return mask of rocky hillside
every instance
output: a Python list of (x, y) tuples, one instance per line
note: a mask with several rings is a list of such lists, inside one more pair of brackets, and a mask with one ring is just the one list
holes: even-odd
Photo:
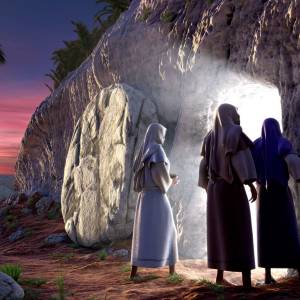
[[(114, 84), (123, 83), (143, 95), (156, 105), (159, 119), (169, 130), (169, 144), (171, 160), (174, 164), (174, 170), (183, 178), (181, 187), (172, 195), (172, 203), (178, 227), (181, 247), (186, 254), (190, 248), (188, 241), (196, 237), (187, 237), (184, 230), (186, 222), (191, 226), (198, 226), (203, 231), (205, 223), (202, 204), (198, 204), (199, 219), (191, 218), (190, 210), (195, 212), (195, 202), (200, 193), (195, 190), (197, 171), (197, 160), (201, 139), (205, 133), (208, 116), (216, 104), (215, 98), (219, 91), (228, 84), (228, 72), (248, 75), (260, 81), (271, 83), (277, 87), (282, 98), (283, 124), (285, 133), (292, 141), (296, 149), (300, 152), (300, 119), (299, 115), (300, 99), (299, 71), (300, 57), (300, 25), (299, 21), (300, 5), (296, 0), (217, 0), (213, 1), (185, 0), (134, 0), (129, 8), (99, 42), (90, 57), (62, 83), (60, 87), (36, 109), (25, 133), (16, 165), (16, 178), (19, 191), (27, 192), (39, 191), (48, 193), (60, 200), (66, 158), (75, 127), (89, 103), (105, 88)], [(172, 145), (173, 135), (176, 124), (178, 129), (174, 140), (183, 142)], [(199, 250), (196, 256), (205, 256), (205, 250)], [(100, 174), (109, 180), (116, 175)], [(126, 181), (124, 188), (128, 188), (130, 182)], [(103, 195), (100, 201), (109, 201)], [(192, 249), (188, 255), (193, 256), (194, 249)], [(113, 210), (120, 211), (118, 204)], [(186, 163), (175, 164), (186, 159)]]
[(8, 198), (14, 191), (14, 180), (15, 180), (14, 176), (10, 175), (0, 175), (0, 202)]

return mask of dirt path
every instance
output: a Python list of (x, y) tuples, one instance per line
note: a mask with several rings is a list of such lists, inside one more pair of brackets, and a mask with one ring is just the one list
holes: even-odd
[[(207, 269), (204, 261), (198, 260), (188, 260), (180, 261), (177, 266), (177, 271), (185, 279), (181, 282), (167, 283), (168, 268), (154, 269), (141, 269), (140, 273), (145, 282), (133, 282), (128, 279), (130, 271), (129, 258), (125, 259), (109, 256), (104, 260), (100, 260), (98, 255), (99, 251), (82, 248), (74, 248), (73, 243), (66, 243), (53, 246), (45, 246), (44, 239), (50, 234), (63, 232), (64, 227), (61, 219), (55, 220), (49, 220), (33, 215), (22, 217), (17, 208), (13, 213), (18, 221), (18, 225), (26, 229), (29, 234), (24, 238), (13, 243), (8, 242), (8, 235), (16, 229), (4, 229), (0, 237), (0, 264), (10, 263), (19, 264), (22, 268), (21, 284), (27, 279), (43, 279), (47, 282), (38, 287), (24, 284), (25, 289), (32, 294), (28, 299), (44, 300), (51, 299), (58, 291), (57, 278), (63, 276), (66, 299), (71, 300), (98, 300), (103, 299), (110, 300), (175, 299), (221, 299), (300, 299), (300, 283), (295, 280), (282, 280), (280, 284), (268, 287), (256, 288), (252, 291), (247, 293), (239, 287), (227, 288), (218, 287), (208, 282), (214, 280), (216, 271)], [(226, 278), (237, 284), (241, 283), (240, 273), (227, 273)], [(263, 269), (256, 269), (253, 273), (253, 282), (263, 279)], [(130, 241), (126, 241), (112, 246), (116, 249), (121, 248), (130, 249)], [(279, 270), (273, 275), (277, 278), (284, 276), (286, 271)], [(5, 225), (2, 218), (0, 225)], [(201, 284), (198, 279), (202, 279)]]

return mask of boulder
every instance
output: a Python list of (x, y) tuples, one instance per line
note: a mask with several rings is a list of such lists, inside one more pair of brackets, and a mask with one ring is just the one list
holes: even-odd
[(24, 291), (16, 281), (5, 273), (0, 272), (0, 300), (20, 300), (24, 298)]
[(54, 201), (50, 198), (45, 196), (36, 202), (35, 206), (37, 214), (38, 215), (45, 215), (51, 206), (53, 202)]
[(126, 249), (117, 249), (119, 250), (114, 250), (112, 253), (113, 256), (116, 257), (128, 257), (129, 255), (129, 251)]
[(25, 237), (25, 232), (22, 228), (18, 228), (17, 231), (16, 231), (9, 236), (8, 238), (10, 242), (14, 242), (21, 239)]
[(65, 233), (60, 233), (56, 234), (52, 234), (50, 235), (44, 240), (45, 244), (49, 245), (53, 245), (69, 241), (68, 235)]
[(131, 234), (136, 200), (136, 195), (131, 192), (132, 178), (132, 165), (134, 157), (139, 148), (149, 123), (157, 121), (157, 117), (155, 105), (141, 93), (128, 85), (115, 85), (103, 90), (87, 107), (76, 126), (69, 149), (66, 162), (62, 192), (62, 213), (65, 223), (66, 232), (73, 241), (83, 246), (92, 247), (97, 244), (126, 238)]

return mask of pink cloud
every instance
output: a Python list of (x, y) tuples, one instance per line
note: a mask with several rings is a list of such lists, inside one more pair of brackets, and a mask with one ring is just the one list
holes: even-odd
[(21, 88), (12, 84), (8, 84), (3, 89), (1, 85), (0, 100), (0, 174), (14, 174), (14, 166), (19, 149), (21, 140), (27, 127), (31, 117), (36, 108), (44, 99), (49, 93), (46, 87), (40, 86), (38, 89), (35, 84), (30, 84), (27, 86)]

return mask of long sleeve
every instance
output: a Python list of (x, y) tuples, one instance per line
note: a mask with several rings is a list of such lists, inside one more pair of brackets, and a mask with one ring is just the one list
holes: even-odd
[(300, 182), (300, 159), (298, 155), (294, 153), (292, 153), (285, 156), (285, 161), (286, 161), (289, 173), (293, 178), (294, 179), (298, 182)]
[(251, 152), (249, 148), (243, 150), (241, 150), (237, 152), (231, 156), (231, 160), (232, 166), (242, 183), (252, 182), (256, 180), (257, 177), (256, 170), (253, 158)]
[(254, 145), (250, 139), (242, 132), (240, 138), (239, 144), (237, 152), (232, 154), (231, 157), (231, 164), (233, 169), (243, 184), (256, 181), (257, 179), (257, 174), (254, 160), (250, 149), (254, 146)]
[(206, 155), (209, 150), (208, 151), (207, 146), (209, 144), (207, 141), (209, 135), (207, 135), (204, 139), (204, 140), (202, 144), (200, 152), (201, 158), (200, 162), (199, 169), (198, 186), (203, 187), (201, 188), (207, 189), (208, 184), (209, 180), (208, 168), (207, 159), (207, 155)]
[(167, 165), (163, 162), (159, 163), (156, 163), (151, 165), (151, 175), (155, 184), (158, 186), (163, 193), (166, 193), (169, 189), (172, 183), (172, 179), (171, 179)]
[(198, 186), (203, 187), (201, 188), (207, 189), (209, 179), (208, 176), (208, 169), (205, 157), (202, 157), (200, 162), (199, 171)]

